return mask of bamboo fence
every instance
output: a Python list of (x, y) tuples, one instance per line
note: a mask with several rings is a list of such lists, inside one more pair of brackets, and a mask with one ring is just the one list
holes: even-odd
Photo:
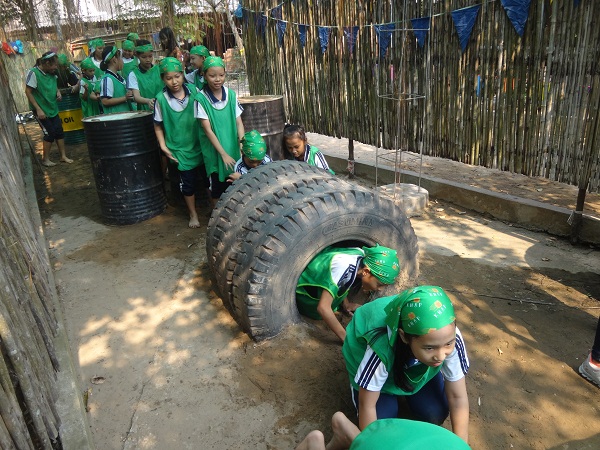
[(50, 265), (29, 210), (22, 172), (22, 156), (17, 127), (14, 118), (15, 111), (10, 102), (6, 69), (0, 60), (0, 150), (2, 154), (0, 161), (0, 282), (0, 407), (0, 449), (53, 449), (57, 444), (60, 421), (55, 406), (58, 395), (56, 380), (58, 361), (53, 343), (56, 335), (57, 324), (53, 308), (53, 293), (49, 279)]
[[(380, 0), (365, 2), (291, 0), (282, 2), (282, 19), (288, 23), (280, 46), (276, 30), (278, 24), (270, 12), (280, 1), (246, 0), (243, 24), (250, 90), (253, 95), (275, 94), (284, 95), (289, 121), (302, 124), (311, 131), (338, 137), (345, 137), (386, 149), (420, 151), (424, 154), (527, 175), (544, 177), (595, 191), (600, 190), (598, 109), (600, 105), (600, 2), (582, 1), (576, 7), (573, 0), (533, 1), (531, 5), (523, 37), (517, 34), (500, 1), (482, 2), (462, 0), (391, 2)], [(476, 4), (481, 5), (466, 51), (462, 52), (450, 12)], [(395, 23), (390, 45), (384, 57), (379, 57), (379, 46), (374, 24)], [(424, 48), (420, 48), (412, 31), (410, 19), (428, 16), (432, 17)], [(318, 26), (330, 26), (330, 41), (324, 53), (319, 45)], [(350, 53), (344, 27), (359, 26), (355, 49)], [(301, 47), (298, 24), (307, 26), (306, 46)], [(267, 17), (262, 32), (261, 14)]]

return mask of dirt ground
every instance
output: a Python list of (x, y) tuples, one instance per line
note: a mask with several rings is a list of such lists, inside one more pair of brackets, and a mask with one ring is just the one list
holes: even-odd
[[(207, 271), (203, 229), (189, 230), (183, 209), (169, 206), (165, 213), (136, 225), (116, 227), (103, 224), (86, 145), (68, 147), (68, 153), (76, 162), (47, 169), (33, 161), (39, 203), (69, 337), (83, 390), (88, 390), (89, 422), (97, 449), (292, 449), (311, 429), (318, 428), (330, 436), (330, 416), (337, 410), (354, 414), (340, 345), (322, 323), (312, 321), (293, 327), (274, 339), (256, 344), (243, 334), (214, 294)], [(444, 286), (455, 303), (471, 364), (467, 380), (471, 406), (470, 443), (473, 449), (600, 449), (600, 390), (580, 377), (576, 371), (591, 345), (600, 307), (600, 252), (589, 246), (574, 247), (564, 240), (519, 228), (432, 199), (429, 209), (411, 221), (420, 242), (420, 282)], [(30, 123), (26, 128), (38, 155), (42, 152), (37, 129)], [(199, 208), (203, 227), (208, 223), (209, 208)], [(454, 168), (447, 176), (462, 177)], [(511, 192), (512, 182), (502, 187)]]

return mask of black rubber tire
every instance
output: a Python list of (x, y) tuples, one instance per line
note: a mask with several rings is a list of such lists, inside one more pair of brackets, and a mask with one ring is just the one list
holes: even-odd
[(226, 197), (219, 201), (220, 206), (212, 215), (208, 225), (206, 243), (207, 260), (214, 288), (226, 307), (234, 313), (231, 282), (239, 251), (249, 222), (256, 220), (267, 206), (295, 192), (299, 189), (314, 183), (325, 183), (334, 184), (340, 188), (349, 186), (349, 184), (324, 171), (313, 168), (304, 163), (284, 161), (273, 163), (253, 170), (245, 175), (226, 191)]
[(390, 199), (365, 188), (354, 187), (340, 191), (323, 193), (302, 199), (298, 196), (281, 211), (277, 211), (276, 205), (253, 225), (242, 245), (242, 251), (238, 257), (233, 279), (233, 290), (237, 319), (244, 330), (256, 341), (275, 336), (287, 325), (299, 322), (300, 318), (295, 301), (295, 290), (298, 278), (309, 262), (325, 247), (347, 241), (356, 242), (371, 246), (377, 243), (397, 250), (401, 266), (400, 280), (414, 279), (418, 274), (418, 248), (416, 236), (408, 218)]

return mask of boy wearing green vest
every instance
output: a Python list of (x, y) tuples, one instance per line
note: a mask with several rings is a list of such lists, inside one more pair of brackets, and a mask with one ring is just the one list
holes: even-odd
[(42, 164), (48, 168), (56, 164), (50, 160), (49, 155), (52, 143), (56, 141), (61, 156), (60, 161), (72, 164), (72, 160), (67, 157), (64, 145), (64, 133), (58, 108), (57, 101), (61, 101), (62, 97), (58, 88), (56, 71), (58, 66), (58, 58), (56, 53), (50, 51), (43, 54), (36, 62), (36, 66), (29, 70), (26, 75), (26, 86), (25, 93), (30, 104), (31, 109), (43, 132), (43, 153)]
[(153, 65), (153, 46), (148, 40), (139, 40), (138, 44), (135, 48), (137, 58), (139, 61), (139, 66), (133, 69), (127, 79), (127, 88), (133, 92), (133, 98), (137, 105), (138, 110), (153, 110), (156, 96), (163, 90), (164, 86), (163, 80), (160, 73), (159, 66)]
[(180, 177), (180, 186), (190, 217), (188, 227), (197, 229), (200, 225), (196, 211), (195, 200), (196, 187), (200, 180), (199, 167), (202, 161), (199, 142), (198, 123), (194, 116), (194, 95), (198, 94), (194, 85), (186, 84), (181, 61), (172, 57), (165, 57), (159, 64), (160, 73), (165, 86), (162, 92), (157, 95), (154, 107), (154, 125), (155, 133), (161, 149), (177, 166)]
[(373, 247), (353, 248), (344, 248), (328, 247), (320, 253), (309, 263), (300, 276), (296, 290), (296, 302), (300, 314), (319, 320), (323, 319), (330, 329), (344, 342), (346, 331), (333, 313), (340, 308), (351, 313), (357, 309), (359, 305), (348, 301), (347, 297), (352, 286), (360, 280), (361, 286), (364, 293), (380, 291), (385, 285), (393, 284), (399, 272), (400, 267), (396, 250), (377, 245)]
[(398, 295), (379, 298), (358, 308), (346, 329), (347, 334), (342, 349), (352, 390), (352, 398), (358, 414), (359, 428), (363, 430), (374, 421), (387, 418), (397, 418), (399, 413), (398, 399), (404, 398), (413, 416), (420, 421), (441, 425), (450, 413), (452, 431), (468, 443), (469, 404), (465, 379), (469, 366), (465, 345), (456, 323), (453, 305), (442, 288), (434, 286), (419, 286), (407, 290)]
[(128, 112), (132, 110), (131, 103), (133, 100), (133, 93), (126, 88), (126, 82), (119, 73), (123, 66), (123, 62), (120, 54), (120, 50), (115, 46), (108, 46), (103, 49), (101, 68), (105, 72), (101, 80), (101, 89), (100, 94), (102, 107), (105, 114), (121, 112)]
[(196, 95), (196, 107), (195, 114), (201, 125), (200, 134), (200, 143), (207, 174), (211, 180), (211, 198), (213, 208), (222, 194), (230, 184), (227, 180), (240, 156), (240, 144), (244, 135), (244, 127), (241, 117), (243, 109), (237, 100), (234, 90), (224, 87), (225, 75), (225, 65), (222, 59), (211, 55), (205, 59), (203, 67), (206, 84), (202, 90)]
[(80, 67), (82, 72), (82, 76), (80, 80), (80, 95), (82, 110), (82, 114), (84, 118), (101, 114), (100, 107), (100, 99), (99, 95), (100, 91), (100, 82), (95, 77), (95, 66), (89, 57), (81, 62)]

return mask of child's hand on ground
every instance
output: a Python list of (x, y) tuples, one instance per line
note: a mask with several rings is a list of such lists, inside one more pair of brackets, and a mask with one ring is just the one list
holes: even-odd
[(228, 155), (226, 154), (221, 156), (223, 157), (222, 158), (224, 163), (227, 168), (233, 169), (234, 165), (235, 167), (236, 160), (235, 160)]

